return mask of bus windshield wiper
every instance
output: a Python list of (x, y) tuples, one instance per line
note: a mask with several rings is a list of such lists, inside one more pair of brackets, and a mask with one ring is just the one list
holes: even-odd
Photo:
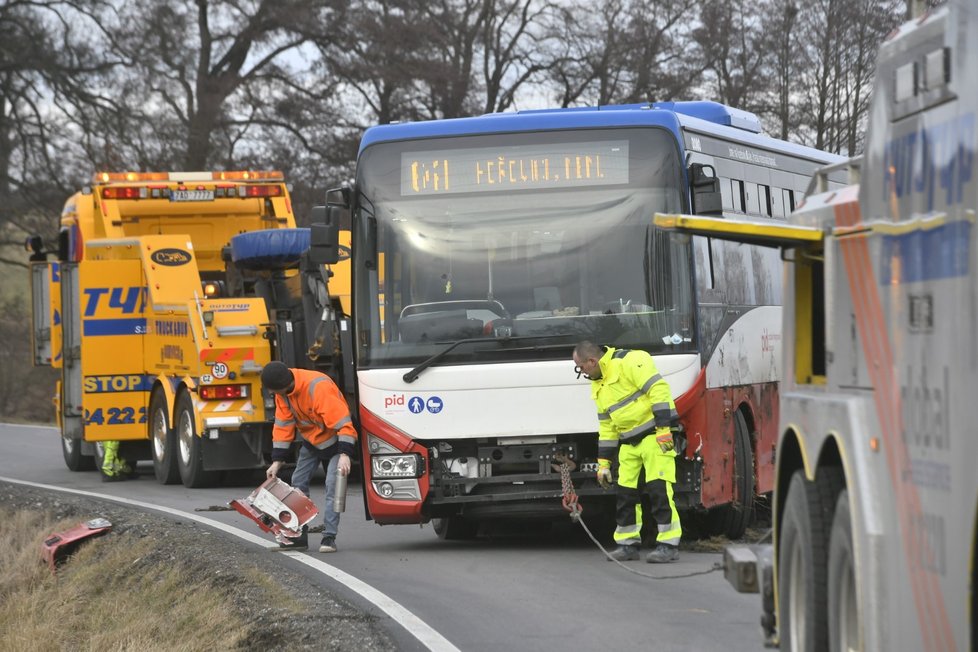
[(488, 338), (485, 337), (461, 339), (451, 343), (445, 348), (431, 356), (403, 375), (402, 379), (407, 383), (411, 383), (418, 378), (422, 371), (433, 365), (461, 344), (480, 342), (505, 342), (534, 339), (571, 337), (570, 334), (553, 335), (553, 334), (540, 335), (514, 336), (507, 336)]

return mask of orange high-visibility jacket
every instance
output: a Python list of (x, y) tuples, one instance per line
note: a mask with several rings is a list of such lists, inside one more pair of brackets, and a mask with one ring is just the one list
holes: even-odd
[(327, 458), (338, 452), (353, 456), (358, 435), (352, 423), (349, 407), (339, 389), (329, 377), (317, 371), (293, 368), (292, 372), (295, 380), (295, 387), (288, 396), (275, 395), (276, 412), (273, 433), (272, 461), (285, 460), (291, 445), (295, 440), (296, 430), (300, 434), (304, 445), (318, 452), (320, 457)]

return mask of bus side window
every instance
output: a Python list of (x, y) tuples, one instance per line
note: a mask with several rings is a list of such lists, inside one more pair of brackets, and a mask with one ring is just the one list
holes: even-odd
[(731, 189), (733, 205), (732, 207), (734, 211), (741, 212), (745, 212), (745, 199), (744, 184), (743, 180), (731, 179)]
[(744, 196), (745, 198), (746, 213), (754, 215), (758, 215), (761, 213), (759, 199), (758, 184), (750, 182), (748, 182), (743, 185), (745, 192)]
[(733, 206), (734, 206), (732, 198), (730, 179), (726, 178), (720, 178), (721, 183), (720, 183), (722, 202), (722, 206), (724, 210), (733, 210)]
[(783, 191), (779, 188), (775, 188), (770, 194), (772, 202), (772, 216), (776, 218), (782, 218), (786, 217), (784, 202)]
[(767, 185), (760, 185), (760, 195), (759, 195), (761, 207), (761, 213), (770, 217), (773, 216), (771, 196), (771, 188)]
[(789, 214), (795, 210), (795, 204), (794, 191), (789, 189), (783, 189), (784, 199), (784, 203), (786, 211)]

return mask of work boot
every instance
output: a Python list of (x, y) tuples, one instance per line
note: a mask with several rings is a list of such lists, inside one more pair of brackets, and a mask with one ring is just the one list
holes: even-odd
[(335, 537), (331, 535), (324, 535), (321, 544), (319, 548), (319, 553), (329, 553), (336, 552), (337, 548), (335, 542)]
[(304, 551), (308, 549), (308, 526), (303, 526), (300, 536), (295, 538), (289, 539), (289, 543), (279, 543), (279, 550), (285, 550)]
[(101, 482), (117, 482), (124, 481), (126, 478), (118, 474), (109, 474), (104, 471), (100, 469)]
[(678, 547), (672, 545), (659, 543), (646, 557), (646, 563), (666, 563), (673, 562), (678, 560)]
[(637, 543), (632, 545), (619, 545), (616, 550), (610, 553), (611, 559), (618, 561), (638, 560), (640, 556), (640, 547)]

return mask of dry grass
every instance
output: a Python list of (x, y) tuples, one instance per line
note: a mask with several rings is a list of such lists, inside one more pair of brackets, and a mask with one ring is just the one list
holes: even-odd
[(41, 543), (47, 534), (72, 527), (78, 520), (54, 522), (49, 515), (24, 511), (12, 512), (0, 509), (0, 633), (0, 650), (172, 650), (179, 651), (240, 649), (247, 628), (233, 607), (228, 585), (222, 591), (219, 571), (176, 561), (158, 553), (152, 539), (114, 533), (88, 542), (54, 576), (40, 557)]

